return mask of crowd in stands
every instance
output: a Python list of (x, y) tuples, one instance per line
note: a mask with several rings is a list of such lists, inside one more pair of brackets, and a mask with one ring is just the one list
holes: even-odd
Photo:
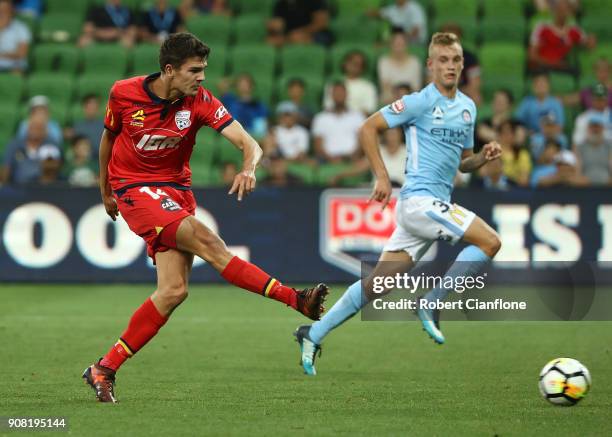
[[(479, 112), (475, 134), (476, 152), (485, 142), (498, 141), (504, 149), (503, 159), (491, 162), (472, 176), (457, 175), (456, 185), (504, 191), (513, 187), (612, 186), (612, 78), (609, 71), (612, 52), (597, 51), (598, 47), (612, 48), (612, 32), (586, 26), (597, 12), (588, 11), (589, 0), (512, 0), (520, 6), (521, 20), (510, 19), (515, 27), (524, 21), (528, 29), (508, 53), (523, 53), (522, 57), (498, 60), (508, 70), (494, 76), (485, 47), (508, 47), (507, 35), (502, 35), (504, 21), (491, 31), (479, 17), (488, 17), (493, 6), (505, 3), (495, 0), (454, 1), (458, 8), (474, 8), (464, 20), (440, 6), (454, 4), (449, 0), (152, 0), (148, 2), (120, 0), (69, 1), (75, 5), (85, 3), (77, 35), (67, 37), (56, 29), (51, 42), (83, 51), (108, 45), (121, 46), (128, 53), (161, 43), (171, 32), (192, 31), (213, 47), (204, 87), (211, 89), (238, 121), (260, 142), (264, 151), (260, 181), (275, 186), (314, 184), (329, 186), (369, 185), (369, 166), (358, 145), (357, 133), (364, 119), (381, 107), (420, 89), (429, 83), (426, 61), (429, 36), (435, 31), (455, 32), (464, 43), (464, 69), (459, 88), (477, 103)], [(55, 119), (56, 105), (51, 95), (33, 93), (34, 86), (19, 96), (20, 115), (13, 125), (0, 124), (0, 184), (46, 184), (59, 182), (77, 186), (97, 185), (97, 147), (103, 127), (103, 114), (107, 89), (76, 93), (70, 116)], [(3, 78), (18, 76), (32, 81), (39, 63), (32, 49), (43, 43), (44, 20), (62, 0), (0, 0), (0, 91)], [(228, 184), (240, 169), (240, 154), (214, 132), (201, 134), (195, 147), (205, 147), (206, 163), (193, 165), (195, 184)], [(402, 185), (407, 152), (402, 130), (393, 128), (381, 136), (381, 152), (394, 185)], [(236, 67), (239, 47), (247, 47), (242, 59), (248, 67)], [(199, 32), (197, 22), (220, 29)], [(242, 26), (248, 30), (250, 21), (257, 23), (242, 41)], [(214, 42), (223, 29), (228, 32), (224, 43)], [(304, 57), (297, 56), (284, 63), (285, 56), (299, 51)], [(261, 38), (257, 46), (251, 45), (247, 38)], [(135, 58), (132, 74), (141, 73)], [(371, 29), (376, 29), (371, 40), (366, 39)]]

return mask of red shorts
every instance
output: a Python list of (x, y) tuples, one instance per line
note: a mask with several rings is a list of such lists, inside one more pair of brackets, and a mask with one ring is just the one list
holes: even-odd
[[(174, 235), (164, 235), (163, 243), (160, 238), (160, 234), (164, 228), (169, 227), (176, 234), (176, 228), (181, 220), (188, 216), (195, 214), (196, 202), (191, 190), (179, 190), (169, 186), (140, 186), (121, 191), (119, 195), (115, 194), (118, 204), (119, 211), (131, 230), (144, 239), (147, 244), (147, 254), (155, 261), (155, 253), (166, 251), (171, 248), (176, 248)], [(167, 242), (174, 241), (174, 246)]]

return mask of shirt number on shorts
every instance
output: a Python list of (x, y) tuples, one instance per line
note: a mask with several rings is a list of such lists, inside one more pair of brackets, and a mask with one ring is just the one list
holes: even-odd
[(451, 205), (443, 201), (435, 200), (432, 205), (439, 206), (442, 214), (448, 214), (454, 222), (463, 227), (465, 217), (466, 219), (466, 214), (459, 206), (455, 204)]
[(156, 189), (156, 192), (153, 192), (150, 187), (146, 186), (142, 186), (139, 191), (147, 194), (156, 200), (161, 198), (163, 196), (169, 197), (169, 195), (161, 189), (159, 188)]

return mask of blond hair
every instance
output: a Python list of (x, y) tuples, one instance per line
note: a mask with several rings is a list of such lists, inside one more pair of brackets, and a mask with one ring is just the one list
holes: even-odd
[(431, 57), (432, 55), (433, 47), (437, 45), (442, 46), (451, 46), (456, 43), (460, 45), (460, 41), (458, 36), (454, 33), (446, 32), (437, 32), (432, 35), (431, 41), (429, 45), (428, 52), (428, 56)]

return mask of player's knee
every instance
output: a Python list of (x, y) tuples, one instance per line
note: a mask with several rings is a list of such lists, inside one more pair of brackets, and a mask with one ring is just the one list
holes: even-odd
[(177, 279), (173, 281), (158, 288), (160, 295), (162, 295), (165, 302), (171, 307), (175, 307), (182, 303), (186, 299), (188, 295), (188, 289), (186, 281), (177, 278)]
[(500, 238), (496, 231), (488, 233), (481, 249), (491, 258), (492, 258), (498, 253), (501, 248), (502, 243)]

